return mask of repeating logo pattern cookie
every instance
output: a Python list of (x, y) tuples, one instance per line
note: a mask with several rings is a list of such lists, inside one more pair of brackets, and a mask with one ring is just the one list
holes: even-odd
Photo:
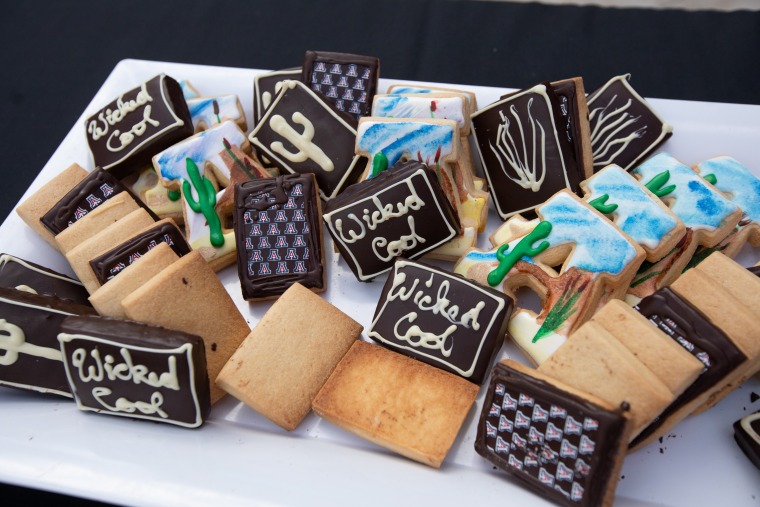
[(202, 256), (216, 268), (220, 269), (234, 261), (235, 246), (234, 231), (224, 227), (226, 216), (231, 210), (231, 197), (227, 209), (221, 210), (218, 204), (226, 200), (227, 195), (231, 195), (234, 179), (251, 179), (270, 175), (258, 170), (257, 165), (245, 153), (248, 143), (244, 133), (230, 120), (191, 137), (156, 155), (152, 161), (165, 186), (173, 190), (181, 190), (184, 206), (185, 230), (188, 242), (194, 250), (199, 250)]
[(303, 82), (310, 86), (313, 90), (325, 96), (337, 109), (353, 116), (356, 120), (369, 114), (373, 98), (376, 92), (379, 75), (379, 59), (375, 57), (341, 53), (307, 51), (304, 58), (303, 69)]
[(714, 251), (722, 251), (726, 256), (733, 257), (738, 254), (745, 242), (749, 241), (752, 246), (760, 246), (760, 179), (745, 166), (735, 159), (728, 156), (719, 156), (699, 163), (695, 167), (696, 172), (709, 182), (742, 210), (742, 216), (735, 230), (716, 246), (711, 248), (699, 248), (694, 256), (698, 259), (702, 259)]
[(639, 295), (638, 283), (644, 282), (646, 288), (646, 278), (666, 272), (682, 271), (696, 264), (707, 255), (694, 256), (698, 247), (704, 247), (703, 252), (712, 252), (711, 248), (718, 246), (737, 226), (742, 216), (742, 210), (729, 200), (707, 181), (670, 154), (660, 153), (634, 169), (631, 174), (638, 179), (653, 193), (666, 203), (670, 209), (687, 227), (687, 233), (683, 240), (660, 260), (643, 264), (633, 282), (631, 293), (640, 298), (652, 292), (645, 291)]
[[(465, 254), (454, 267), (454, 271), (478, 282), (501, 288), (511, 296), (518, 287), (527, 286), (544, 297), (540, 315), (521, 307), (514, 313), (508, 328), (509, 334), (534, 363), (540, 364), (565, 342), (568, 335), (589, 318), (595, 309), (609, 299), (622, 297), (638, 267), (645, 258), (645, 251), (603, 215), (565, 189), (537, 208), (539, 218), (529, 221), (518, 215), (506, 222), (495, 231), (491, 238), (494, 249), (485, 252), (474, 249)], [(558, 273), (553, 267), (562, 265)]]
[(661, 200), (633, 177), (617, 165), (610, 165), (581, 184), (586, 194), (585, 198), (589, 204), (612, 220), (626, 234), (646, 251), (646, 260), (632, 284), (632, 289), (636, 297), (641, 298), (653, 293), (658, 289), (670, 283), (679, 275), (684, 267), (683, 263), (664, 265), (654, 270), (648, 268), (661, 259), (668, 253), (677, 249), (679, 244), (683, 242), (686, 234), (686, 227)]

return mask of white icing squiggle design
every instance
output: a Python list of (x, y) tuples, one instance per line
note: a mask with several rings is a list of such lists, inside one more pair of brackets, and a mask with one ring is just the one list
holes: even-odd
[(62, 362), (62, 355), (60, 350), (31, 344), (26, 342), (26, 336), (22, 328), (4, 319), (0, 319), (0, 351), (5, 351), (4, 355), (0, 356), (0, 366), (9, 366), (15, 364), (20, 354), (24, 354)]
[(313, 138), (315, 134), (313, 123), (300, 112), (296, 112), (291, 115), (293, 123), (303, 126), (303, 132), (299, 134), (281, 115), (274, 115), (270, 118), (269, 123), (271, 129), (291, 143), (299, 151), (295, 153), (289, 152), (284, 146), (282, 142), (277, 141), (270, 144), (270, 148), (276, 153), (284, 157), (292, 162), (304, 162), (309, 159), (314, 161), (321, 169), (327, 172), (331, 172), (335, 169), (332, 161), (324, 152), (320, 147), (313, 143)]

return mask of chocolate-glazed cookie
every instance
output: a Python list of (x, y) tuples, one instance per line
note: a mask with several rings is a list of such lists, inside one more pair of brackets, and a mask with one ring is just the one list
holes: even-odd
[(405, 259), (397, 259), (380, 296), (368, 336), (387, 348), (461, 376), (474, 383), (482, 384), (494, 356), (502, 344), (513, 303), (504, 293), (468, 280), (463, 277), (426, 264)]
[(489, 189), (499, 216), (504, 220), (515, 214), (530, 216), (535, 208), (557, 192), (565, 188), (577, 193), (580, 178), (571, 143), (567, 138), (567, 133), (557, 97), (547, 82), (506, 96), (472, 115), (473, 128), (477, 146), (489, 185)]
[(125, 191), (133, 198), (135, 202), (146, 210), (154, 220), (159, 220), (154, 212), (148, 207), (127, 187), (112, 174), (100, 168), (97, 168), (75, 186), (46, 213), (40, 218), (40, 222), (55, 236), (85, 216), (108, 200)]
[(8, 254), (0, 254), (0, 287), (14, 288), (43, 295), (48, 295), (71, 301), (75, 303), (90, 306), (88, 299), (90, 295), (79, 281), (50, 269)]
[(697, 310), (683, 300), (671, 288), (664, 288), (640, 301), (634, 308), (667, 335), (682, 346), (704, 364), (704, 370), (693, 384), (686, 389), (657, 419), (640, 433), (631, 443), (631, 448), (636, 446), (659, 428), (661, 424), (682, 407), (707, 390), (717, 385), (738, 366), (748, 359), (729, 338)]
[(122, 178), (150, 164), (151, 157), (168, 147), (193, 134), (193, 126), (188, 108), (180, 85), (172, 78), (161, 74), (122, 94), (85, 121), (85, 130), (89, 148), (95, 164), (112, 173), (118, 178)]
[(258, 74), (254, 77), (253, 110), (254, 126), (258, 124), (262, 117), (281, 89), (281, 82), (289, 80), (300, 80), (302, 77), (302, 67), (294, 67), (287, 69)]
[(485, 398), (478, 426), (475, 448), (478, 453), (513, 476), (522, 485), (562, 505), (575, 506), (611, 506), (629, 433), (623, 407), (616, 409), (581, 397), (578, 392), (510, 360), (496, 364)]
[(627, 170), (633, 169), (672, 135), (673, 127), (664, 121), (644, 99), (629, 84), (630, 74), (613, 77), (600, 88), (588, 95), (587, 102), (591, 132), (591, 141), (594, 160), (594, 171), (598, 171), (610, 164), (616, 164)]
[(209, 386), (203, 340), (198, 336), (139, 323), (92, 316), (68, 317), (62, 324), (58, 339), (75, 400), (81, 410), (162, 422), (193, 428), (202, 425), (210, 409)]
[(8, 288), (0, 288), (0, 385), (71, 397), (69, 385), (65, 372), (59, 345), (56, 337), (60, 323), (69, 315), (89, 315), (97, 313), (92, 307), (78, 304), (55, 297), (39, 295)]
[(237, 248), (237, 264), (243, 297), (248, 300), (276, 298), (296, 282), (319, 293), (325, 288), (325, 276), (321, 221), (321, 209), (313, 174), (294, 174), (245, 182), (235, 186), (235, 208), (233, 218)]
[(165, 219), (156, 225), (108, 251), (94, 258), (89, 262), (99, 283), (104, 284), (121, 272), (125, 268), (133, 263), (159, 243), (167, 243), (180, 258), (192, 250), (185, 238), (171, 219)]
[(323, 219), (341, 254), (359, 281), (367, 281), (391, 269), (397, 257), (418, 258), (458, 235), (459, 221), (451, 205), (443, 193), (435, 173), (418, 161), (400, 162), (370, 179), (353, 185), (326, 205)]
[(357, 178), (363, 169), (359, 162), (360, 158), (354, 152), (356, 133), (356, 122), (336, 109), (299, 81), (290, 80), (281, 82), (280, 91), (248, 138), (260, 156), (286, 172), (293, 174), (314, 173), (320, 194), (324, 200), (329, 200)]

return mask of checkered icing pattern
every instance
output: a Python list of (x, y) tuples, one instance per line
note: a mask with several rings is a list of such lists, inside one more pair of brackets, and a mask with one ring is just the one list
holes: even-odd
[(598, 421), (575, 413), (569, 413), (567, 409), (553, 404), (539, 402), (526, 394), (508, 391), (504, 384), (497, 382), (492, 403), (485, 421), (486, 444), (490, 451), (504, 459), (513, 470), (533, 477), (545, 485), (556, 490), (572, 501), (578, 502), (582, 500), (590, 478), (593, 474), (590, 456), (594, 454), (596, 447), (596, 438), (599, 427)]
[(370, 101), (368, 91), (372, 77), (371, 69), (365, 66), (353, 64), (327, 63), (316, 61), (311, 76), (310, 85), (313, 90), (322, 94), (330, 99), (337, 109), (353, 115), (357, 120), (361, 117), (369, 114)]

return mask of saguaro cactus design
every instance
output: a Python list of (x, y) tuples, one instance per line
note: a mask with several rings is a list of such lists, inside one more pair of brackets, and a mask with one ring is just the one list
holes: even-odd
[[(195, 162), (190, 158), (186, 158), (187, 173), (191, 181), (183, 180), (182, 185), (184, 195), (190, 207), (194, 212), (203, 214), (208, 224), (210, 231), (210, 242), (214, 247), (219, 247), (223, 246), (225, 241), (221, 228), (221, 222), (215, 210), (216, 200), (216, 191), (212, 183), (205, 176), (201, 176), (198, 168)], [(193, 197), (191, 185), (195, 188), (198, 197), (197, 202)]]

